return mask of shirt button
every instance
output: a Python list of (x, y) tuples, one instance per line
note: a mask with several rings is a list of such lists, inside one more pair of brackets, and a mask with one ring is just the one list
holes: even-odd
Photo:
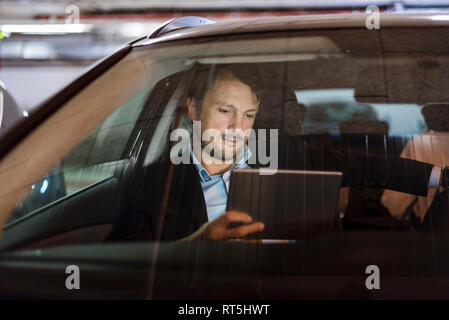
[(211, 179), (207, 173), (203, 170), (202, 172), (201, 170), (201, 173), (203, 180), (207, 182), (211, 180)]

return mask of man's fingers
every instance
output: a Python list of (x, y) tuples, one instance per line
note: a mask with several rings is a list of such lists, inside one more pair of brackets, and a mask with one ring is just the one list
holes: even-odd
[[(251, 233), (262, 231), (265, 226), (261, 223), (252, 223), (252, 218), (249, 214), (242, 212), (232, 211), (228, 211), (222, 216), (218, 219), (208, 224), (207, 229), (207, 233), (206, 237), (211, 240), (223, 240), (233, 238), (241, 238)], [(229, 227), (234, 223), (243, 223), (244, 225), (236, 227)]]
[(258, 223), (254, 223), (230, 229), (227, 230), (226, 234), (227, 238), (240, 238), (250, 234), (262, 231), (265, 227), (263, 223), (257, 222)]
[(234, 222), (251, 223), (252, 221), (252, 217), (248, 214), (243, 212), (233, 211), (228, 211), (223, 217), (224, 221), (228, 222), (226, 223)]

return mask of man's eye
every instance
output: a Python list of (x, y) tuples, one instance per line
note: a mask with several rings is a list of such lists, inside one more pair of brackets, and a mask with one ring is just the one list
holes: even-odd
[(228, 113), (229, 111), (230, 110), (220, 108), (219, 111), (219, 112), (224, 113)]
[(256, 116), (253, 114), (248, 114), (245, 116), (249, 119), (252, 119)]

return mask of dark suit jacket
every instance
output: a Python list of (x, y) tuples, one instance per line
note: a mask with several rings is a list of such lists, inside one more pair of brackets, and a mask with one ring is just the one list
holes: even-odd
[[(127, 205), (116, 222), (112, 231), (106, 240), (178, 240), (191, 234), (207, 221), (207, 216), (205, 203), (198, 173), (195, 167), (190, 164), (173, 165), (168, 161), (163, 161), (148, 166), (135, 172), (132, 181), (127, 199)], [(332, 150), (328, 146), (315, 147), (299, 137), (288, 137), (279, 140), (279, 169), (317, 170), (338, 171), (344, 172), (342, 186), (357, 186), (363, 184), (376, 185), (380, 187), (418, 195), (426, 195), (432, 165), (412, 160), (378, 155), (370, 155)], [(166, 203), (166, 208), (160, 205)]]

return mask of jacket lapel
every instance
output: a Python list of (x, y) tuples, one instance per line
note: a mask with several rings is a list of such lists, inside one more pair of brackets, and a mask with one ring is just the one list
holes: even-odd
[(178, 195), (180, 198), (180, 205), (184, 207), (188, 212), (194, 225), (195, 229), (199, 228), (200, 226), (208, 221), (206, 207), (198, 172), (192, 164), (181, 164), (175, 166), (173, 177), (173, 183), (177, 184), (176, 188), (180, 188)]

